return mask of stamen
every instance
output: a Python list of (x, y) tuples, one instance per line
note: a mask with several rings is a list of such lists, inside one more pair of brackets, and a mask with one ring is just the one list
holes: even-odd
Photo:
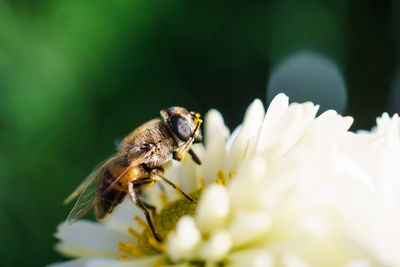
[(231, 179), (236, 175), (236, 171), (233, 171), (229, 172), (229, 178)]
[(165, 252), (166, 251), (166, 247), (164, 243), (165, 242), (159, 242), (152, 236), (148, 238), (148, 241), (151, 246), (155, 249), (161, 252)]
[(136, 220), (139, 224), (140, 225), (143, 227), (147, 227), (147, 225), (142, 218), (137, 215), (134, 216), (134, 220)]
[(134, 238), (139, 239), (140, 235), (136, 230), (131, 227), (130, 228), (129, 226), (128, 231)]
[(161, 260), (156, 260), (154, 263), (153, 267), (162, 267), (163, 265), (163, 261)]
[(223, 170), (219, 170), (217, 174), (218, 177), (216, 181), (218, 184), (225, 185), (226, 183), (226, 179), (225, 172)]
[(203, 177), (199, 177), (198, 180), (199, 188), (204, 188), (205, 182)]
[(164, 207), (166, 207), (168, 204), (169, 203), (165, 192), (164, 189), (159, 195), (159, 197), (162, 202)]
[(200, 126), (203, 122), (203, 120), (199, 118), (202, 116), (198, 113), (195, 114), (196, 117), (194, 121), (195, 123), (199, 125), (199, 128)]
[(118, 244), (118, 250), (121, 250), (119, 251), (124, 252), (136, 257), (142, 257), (145, 255), (141, 249), (135, 245), (128, 242), (124, 243), (120, 242)]
[(127, 260), (128, 258), (129, 257), (125, 255), (121, 255), (115, 259), (120, 260)]

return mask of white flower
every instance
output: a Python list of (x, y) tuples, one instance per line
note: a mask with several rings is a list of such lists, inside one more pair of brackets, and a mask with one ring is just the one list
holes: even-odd
[[(221, 115), (213, 109), (205, 117), (205, 146), (199, 145), (194, 148), (204, 163), (199, 167), (190, 160), (181, 163), (175, 163), (165, 175), (178, 184), (195, 199), (194, 205), (180, 198), (171, 190), (166, 190), (168, 200), (178, 200), (165, 207), (159, 191), (154, 185), (147, 192), (150, 202), (156, 203), (161, 213), (155, 220), (156, 231), (166, 238), (163, 244), (156, 243), (146, 225), (142, 221), (140, 212), (127, 199), (102, 223), (81, 221), (71, 226), (60, 225), (56, 235), (61, 241), (56, 247), (62, 254), (80, 259), (51, 266), (187, 266), (203, 264), (212, 266), (400, 266), (400, 120), (396, 114), (392, 119), (386, 114), (379, 118), (377, 127), (372, 132), (354, 133), (348, 131), (353, 118), (341, 116), (331, 110), (316, 117), (318, 107), (311, 103), (289, 104), (287, 96), (280, 94), (271, 103), (266, 113), (260, 100), (256, 100), (249, 106), (242, 124), (230, 135)], [(136, 221), (131, 219), (136, 213)]]

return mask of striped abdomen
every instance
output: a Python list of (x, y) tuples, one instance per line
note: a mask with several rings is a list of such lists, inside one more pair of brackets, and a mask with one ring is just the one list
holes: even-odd
[[(113, 162), (107, 166), (103, 169), (101, 173), (102, 177), (99, 181), (97, 187), (96, 196), (96, 214), (99, 219), (104, 218), (107, 214), (112, 212), (115, 206), (121, 203), (124, 198), (126, 194), (126, 185), (129, 180), (130, 172), (128, 166), (122, 162)], [(118, 181), (115, 180), (118, 178)]]

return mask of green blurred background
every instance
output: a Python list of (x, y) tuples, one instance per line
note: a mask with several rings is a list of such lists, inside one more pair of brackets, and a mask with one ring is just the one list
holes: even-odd
[(266, 102), (279, 91), (288, 89), (291, 100), (301, 101), (308, 99), (321, 103), (322, 109), (335, 108), (344, 114), (354, 116), (356, 121), (353, 129), (370, 128), (375, 122), (375, 117), (385, 111), (400, 112), (400, 79), (397, 74), (398, 62), (399, 4), (395, 1), (343, 0), (307, 1), (285, 0), (231, 2), (227, 1), (185, 1), (137, 0), (115, 1), (41, 0), (0, 0), (0, 266), (40, 266), (64, 259), (53, 250), (55, 226), (65, 219), (70, 207), (62, 206), (62, 201), (86, 176), (94, 166), (114, 151), (114, 142), (142, 123), (158, 115), (160, 109), (173, 105), (181, 105), (203, 113), (212, 107), (220, 110), (231, 129), (240, 122), (246, 107), (256, 97)]

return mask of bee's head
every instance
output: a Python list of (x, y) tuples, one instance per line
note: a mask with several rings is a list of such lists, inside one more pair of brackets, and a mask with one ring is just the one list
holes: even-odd
[(185, 108), (179, 107), (171, 107), (166, 110), (161, 110), (160, 113), (163, 119), (170, 131), (174, 136), (177, 141), (185, 142), (191, 137), (193, 137), (193, 143), (198, 143), (202, 141), (202, 136), (200, 128), (202, 121), (200, 118), (200, 114), (193, 112), (188, 112)]

